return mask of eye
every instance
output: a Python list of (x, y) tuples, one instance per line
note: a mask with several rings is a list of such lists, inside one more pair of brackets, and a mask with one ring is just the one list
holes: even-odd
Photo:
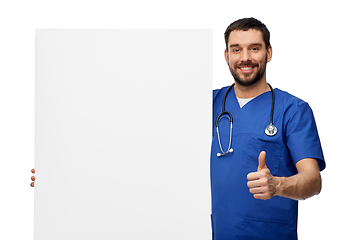
[(258, 47), (255, 47), (251, 48), (251, 51), (258, 51), (260, 49)]
[(233, 49), (233, 52), (237, 53), (240, 52), (240, 49)]

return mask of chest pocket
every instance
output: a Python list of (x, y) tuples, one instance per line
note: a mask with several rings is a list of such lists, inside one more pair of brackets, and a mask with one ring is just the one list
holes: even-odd
[(246, 167), (247, 171), (252, 172), (253, 172), (257, 171), (258, 165), (258, 158), (261, 151), (265, 151), (266, 153), (266, 164), (270, 171), (273, 176), (277, 176), (279, 175), (279, 171), (281, 158), (282, 148), (283, 147), (280, 143), (266, 141), (262, 139), (256, 138), (251, 138), (249, 142), (248, 147), (246, 162)]

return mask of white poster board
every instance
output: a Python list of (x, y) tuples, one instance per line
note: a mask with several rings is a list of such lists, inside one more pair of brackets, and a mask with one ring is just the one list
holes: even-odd
[(209, 158), (211, 134), (212, 72), (212, 30), (36, 30), (36, 157), (35, 218), (35, 240), (85, 240), (146, 239), (167, 240), (176, 239), (199, 240), (211, 238), (210, 209)]

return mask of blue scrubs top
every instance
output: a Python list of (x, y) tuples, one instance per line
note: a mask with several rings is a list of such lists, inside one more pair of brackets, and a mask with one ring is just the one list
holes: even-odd
[[(259, 153), (266, 150), (266, 164), (272, 175), (286, 177), (297, 174), (296, 163), (300, 160), (306, 158), (317, 158), (321, 172), (325, 167), (324, 158), (312, 110), (307, 103), (279, 89), (274, 89), (275, 100), (273, 124), (277, 127), (278, 131), (276, 135), (271, 137), (265, 134), (265, 129), (270, 123), (272, 96), (271, 91), (266, 92), (253, 99), (240, 109), (233, 87), (226, 98), (225, 111), (229, 111), (233, 117), (233, 127), (232, 144), (233, 152), (220, 157), (216, 154), (221, 152), (218, 141), (215, 123), (217, 117), (222, 111), (223, 98), (228, 87), (213, 91), (213, 136), (211, 154), (211, 173), (212, 219), (213, 239), (218, 240), (265, 239), (290, 240), (297, 239), (297, 227), (298, 201), (276, 196), (268, 200), (255, 199), (247, 186), (247, 174), (257, 171)], [(225, 152), (228, 148), (229, 138), (229, 122), (228, 118), (222, 118), (219, 123), (219, 128), (222, 147)]]

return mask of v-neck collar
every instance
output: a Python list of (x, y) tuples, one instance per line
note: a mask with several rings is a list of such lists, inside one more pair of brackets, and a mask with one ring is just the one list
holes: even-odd
[(239, 109), (241, 110), (249, 106), (251, 103), (256, 101), (256, 100), (269, 93), (271, 93), (271, 90), (265, 92), (257, 96), (252, 98), (251, 100), (247, 102), (248, 103), (242, 106), (244, 107), (240, 107), (237, 96), (236, 97), (235, 91), (233, 86), (229, 93), (229, 97), (231, 97), (232, 101), (233, 104), (237, 104), (238, 108)]

